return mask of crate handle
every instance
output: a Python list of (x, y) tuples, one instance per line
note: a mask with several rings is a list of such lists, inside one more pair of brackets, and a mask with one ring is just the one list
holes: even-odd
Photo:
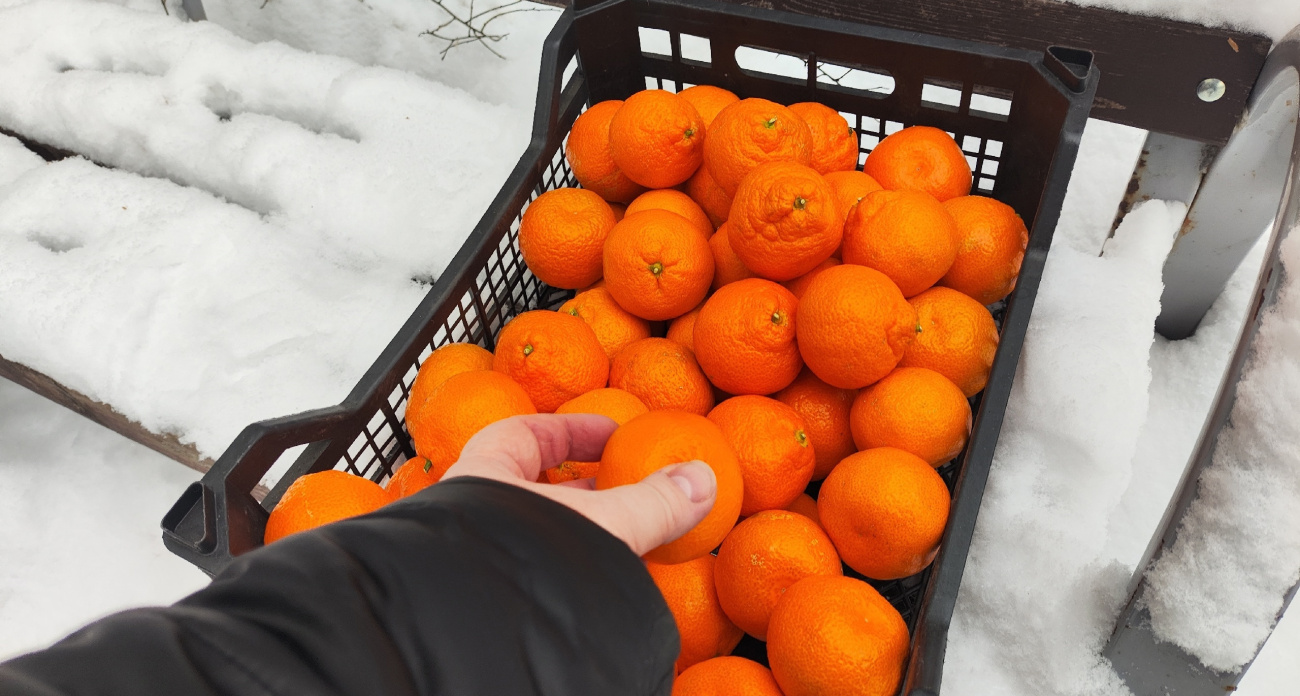
[(1086, 81), (1092, 66), (1094, 58), (1093, 52), (1083, 49), (1052, 45), (1047, 48), (1044, 55), (1044, 63), (1050, 72), (1073, 92), (1078, 93), (1084, 90)]

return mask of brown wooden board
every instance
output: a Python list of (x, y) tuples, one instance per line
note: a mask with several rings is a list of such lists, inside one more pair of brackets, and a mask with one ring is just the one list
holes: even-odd
[(200, 472), (205, 472), (213, 465), (213, 460), (202, 456), (193, 445), (183, 444), (173, 435), (153, 432), (103, 403), (96, 401), (81, 393), (66, 387), (47, 375), (0, 356), (0, 377), (6, 378), (132, 440)]
[[(1216, 144), (1225, 143), (1235, 127), (1272, 43), (1269, 38), (1240, 31), (1048, 0), (720, 0), (725, 2), (856, 22), (1004, 46), (1036, 50), (1056, 45), (1087, 49), (1095, 53), (1095, 63), (1102, 72), (1091, 115), (1096, 118)], [(1214, 103), (1205, 103), (1196, 96), (1196, 87), (1204, 78), (1222, 79), (1228, 91)], [(598, 4), (601, 0), (575, 0), (578, 10)]]

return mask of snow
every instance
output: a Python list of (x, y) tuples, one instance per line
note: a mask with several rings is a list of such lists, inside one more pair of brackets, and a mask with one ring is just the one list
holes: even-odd
[(1197, 656), (1208, 668), (1232, 672), (1249, 661), (1268, 635), (1282, 604), (1282, 596), (1300, 581), (1300, 473), (1297, 459), (1300, 449), (1300, 361), (1300, 288), (1291, 282), (1300, 266), (1300, 234), (1292, 234), (1279, 247), (1285, 279), (1275, 304), (1264, 315), (1237, 388), (1236, 400), (1226, 428), (1222, 431), (1210, 465), (1202, 472), (1196, 498), (1183, 520), (1176, 540), (1149, 572), (1147, 600), (1155, 634)]
[(1227, 2), (1216, 0), (1066, 0), (1073, 4), (1104, 7), (1131, 13), (1166, 17), (1208, 26), (1226, 26), (1265, 35), (1276, 41), (1295, 27), (1300, 26), (1300, 4), (1292, 0), (1234, 0)]
[[(245, 423), (339, 401), (404, 320), (483, 210), (523, 148), (531, 117), (541, 41), (558, 14), (547, 7), (501, 19), (500, 61), (482, 46), (466, 45), (440, 56), (447, 43), (419, 33), (445, 22), (444, 10), (420, 0), (205, 0), (210, 23), (180, 23), (178, 0), (168, 0), (169, 18), (156, 0), (0, 0), (0, 95), (0, 125), (93, 157), (46, 164), (11, 138), (0, 138), (0, 351), (215, 457)], [(1176, 204), (1149, 202), (1130, 213), (1113, 240), (1106, 237), (1145, 133), (1093, 120), (1088, 126), (1034, 313), (958, 603), (945, 666), (944, 694), (1126, 694), (1126, 690), (1099, 654), (1125, 590), (1190, 452), (1236, 337), (1263, 249), (1254, 249), (1192, 339), (1172, 343), (1153, 335), (1162, 264), (1182, 209)], [(107, 612), (133, 605), (173, 601), (205, 583), (203, 575), (163, 549), (157, 528), (161, 516), (196, 474), (7, 382), (0, 381), (0, 524), (11, 531), (0, 536), (0, 657), (34, 649)], [(1253, 528), (1283, 495), (1300, 496), (1290, 409), (1271, 403), (1259, 378), (1242, 391), (1253, 424), (1239, 416), (1233, 438), (1257, 449), (1217, 460), (1206, 490), (1251, 514), (1198, 516), (1211, 542), (1170, 555), (1190, 562), (1162, 571), (1168, 636), (1225, 662), (1254, 652), (1299, 564), (1294, 509), (1281, 510), (1291, 532)], [(1227, 22), (1277, 37), (1300, 21), (1294, 0), (1079, 0), (1204, 22)], [(1284, 615), (1241, 684), (1240, 695), (1292, 694), (1300, 674), (1300, 609)], [(1295, 309), (1284, 308), (1265, 357), (1295, 355)], [(1242, 538), (1267, 538), (1283, 545), (1269, 560), (1242, 556)], [(1227, 634), (1204, 629), (1226, 612), (1250, 629)], [(1288, 562), (1293, 573), (1233, 571), (1267, 561)], [(1197, 596), (1207, 568), (1218, 572), (1207, 595)], [(1227, 482), (1275, 483), (1232, 493)], [(468, 2), (448, 0), (463, 16)]]
[[(486, 102), (463, 91), (404, 72), (296, 50), (276, 42), (253, 44), (212, 23), (187, 23), (159, 14), (81, 0), (40, 0), (0, 10), (0, 126), (114, 167), (111, 171), (77, 158), (43, 165), (6, 137), (0, 143), (0, 320), (0, 325), (21, 329), (0, 332), (0, 353), (120, 411), (152, 431), (174, 434), (214, 459), (249, 422), (334, 404), (342, 399), (400, 326), (471, 230), (527, 143), (530, 108)], [(536, 84), (535, 72), (514, 81)]]
[(0, 636), (0, 660), (49, 644), (91, 620), (119, 610), (145, 604), (170, 603), (206, 585), (207, 576), (163, 548), (158, 524), (169, 506), (199, 474), (5, 380), (0, 380), (0, 530)]

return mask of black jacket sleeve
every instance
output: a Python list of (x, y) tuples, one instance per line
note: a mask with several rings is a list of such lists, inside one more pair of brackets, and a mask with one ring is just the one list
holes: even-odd
[(0, 664), (0, 695), (42, 696), (92, 694), (141, 696), (224, 695), (490, 696), (669, 695), (679, 640), (673, 618), (643, 565), (625, 544), (567, 507), (517, 487), (482, 479), (463, 478), (446, 481), (369, 515), (301, 533), (242, 556), (207, 587), (170, 607), (127, 611), (91, 624), (48, 649)]

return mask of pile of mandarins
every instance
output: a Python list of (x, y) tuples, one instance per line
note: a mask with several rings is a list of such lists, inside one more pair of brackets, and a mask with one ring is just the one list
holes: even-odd
[[(898, 688), (910, 641), (903, 618), (870, 584), (844, 575), (844, 565), (870, 579), (891, 580), (919, 573), (935, 558), (949, 511), (950, 493), (935, 469), (961, 452), (972, 427), (969, 399), (986, 385), (999, 337), (989, 306), (1014, 288), (1029, 234), (1012, 208), (989, 198), (968, 195), (973, 175), (965, 157), (950, 135), (932, 127), (908, 127), (881, 140), (858, 171), (859, 137), (839, 113), (818, 103), (778, 104), (699, 85), (677, 94), (653, 89), (590, 107), (574, 123), (564, 153), (581, 187), (550, 190), (528, 205), (519, 230), (520, 251), (531, 273), (550, 286), (578, 291), (557, 311), (527, 311), (504, 325), (493, 353), (470, 343), (443, 346), (424, 362), (412, 387), (405, 418), (419, 456), (400, 468), (385, 489), (339, 471), (314, 474), (295, 481), (267, 523), (266, 540), (379, 506), (437, 481), (479, 429), (508, 416), (540, 412), (604, 414), (619, 423), (599, 462), (568, 462), (544, 473), (550, 483), (593, 477), (598, 490), (635, 482), (666, 465), (699, 459), (713, 467), (719, 485), (713, 512), (686, 535), (647, 554), (647, 566), (677, 621), (682, 645), (674, 694), (893, 694)], [(766, 642), (770, 667), (729, 655), (744, 632)], [(804, 492), (812, 481), (822, 481), (816, 501)]]

